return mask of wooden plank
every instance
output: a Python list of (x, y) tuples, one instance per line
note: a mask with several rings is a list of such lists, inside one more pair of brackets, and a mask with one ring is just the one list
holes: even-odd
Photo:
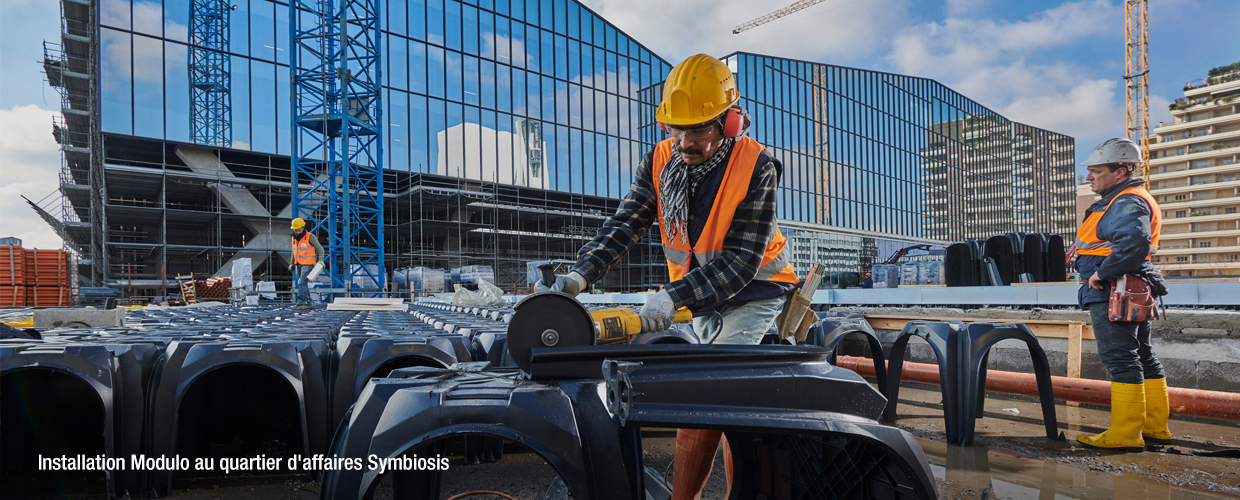
[(865, 315), (873, 328), (887, 330), (902, 330), (907, 322), (918, 320), (931, 321), (954, 320), (966, 322), (986, 321), (1005, 322), (1018, 322), (1026, 324), (1037, 337), (1044, 338), (1061, 338), (1068, 339), (1070, 334), (1069, 329), (1070, 325), (1081, 325), (1081, 339), (1094, 339), (1092, 327), (1077, 321), (1030, 320), (974, 318), (929, 317), (890, 315)]
[[(1080, 322), (1072, 322), (1068, 327), (1068, 349), (1066, 363), (1067, 365), (1066, 376), (1070, 378), (1079, 378), (1081, 374), (1081, 365), (1082, 343), (1083, 332), (1085, 325)], [(1070, 402), (1069, 406), (1079, 406), (1078, 402)]]

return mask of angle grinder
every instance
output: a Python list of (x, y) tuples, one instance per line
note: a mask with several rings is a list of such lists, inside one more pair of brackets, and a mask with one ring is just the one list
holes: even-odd
[[(593, 345), (609, 345), (629, 342), (642, 332), (640, 316), (630, 308), (618, 308), (590, 311), (574, 298), (561, 292), (547, 291), (529, 295), (514, 306), (514, 313), (507, 327), (507, 346), (511, 359), (525, 372), (529, 374), (530, 350), (534, 348), (553, 347), (575, 347)], [(687, 322), (693, 318), (689, 310), (683, 309), (674, 313), (673, 322)], [(539, 266), (543, 271), (543, 283), (554, 283), (554, 275), (549, 267)]]

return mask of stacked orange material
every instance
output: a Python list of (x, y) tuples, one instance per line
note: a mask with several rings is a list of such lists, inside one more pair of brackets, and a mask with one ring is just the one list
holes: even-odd
[(26, 306), (33, 307), (71, 306), (69, 281), (70, 277), (69, 268), (70, 264), (68, 253), (62, 250), (52, 250), (24, 249), (26, 288)]
[(228, 301), (230, 296), (231, 278), (211, 278), (204, 280), (196, 280), (182, 283), (182, 291), (185, 296), (187, 303), (192, 303), (206, 301)]
[(22, 247), (15, 245), (2, 245), (0, 249), (0, 307), (26, 307), (25, 276), (25, 261)]

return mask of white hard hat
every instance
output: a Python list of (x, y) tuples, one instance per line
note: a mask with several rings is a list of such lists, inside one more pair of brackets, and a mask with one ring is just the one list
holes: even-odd
[(1142, 154), (1137, 144), (1128, 138), (1112, 138), (1105, 141), (1094, 149), (1082, 165), (1089, 166), (1118, 163), (1137, 164), (1142, 163)]

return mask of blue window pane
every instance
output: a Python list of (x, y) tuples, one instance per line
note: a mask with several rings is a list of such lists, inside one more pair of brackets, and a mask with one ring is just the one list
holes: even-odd
[(481, 58), (493, 60), (496, 58), (495, 53), (495, 17), (493, 13), (482, 11), (479, 15), (479, 30), (478, 34), (479, 54)]
[(568, 121), (568, 107), (567, 100), (568, 90), (566, 81), (554, 80), (548, 77), (544, 77), (544, 88), (546, 91), (544, 94), (544, 106), (548, 109), (554, 109), (556, 123), (563, 125), (567, 125)]
[(406, 34), (408, 31), (406, 24), (408, 17), (407, 7), (409, 6), (409, 2), (403, 0), (399, 1), (388, 1), (388, 10), (385, 18), (385, 22), (388, 32), (398, 34)]
[(385, 37), (388, 41), (387, 51), (384, 55), (384, 59), (388, 62), (389, 69), (384, 76), (387, 84), (394, 88), (403, 90), (408, 88), (408, 70), (407, 65), (410, 59), (407, 53), (407, 43), (405, 38), (392, 35), (386, 35)]
[(511, 57), (510, 62), (514, 67), (521, 68), (525, 68), (529, 58), (525, 40), (525, 25), (519, 23), (513, 22), (511, 32)]
[(410, 108), (411, 112), (410, 121), (410, 170), (416, 172), (427, 172), (427, 166), (431, 164), (428, 160), (429, 149), (428, 144), (432, 140), (428, 136), (428, 123), (427, 98), (423, 96), (410, 95)]
[[(575, 134), (571, 137), (579, 147), (575, 148), (575, 153), (572, 159), (575, 165), (581, 165), (580, 170), (584, 175), (581, 176), (584, 184), (586, 188), (587, 194), (595, 194), (599, 193), (598, 187), (603, 187), (599, 181), (599, 173), (595, 164), (596, 149), (594, 134), (588, 131), (581, 134)], [(602, 178), (607, 177), (603, 174)]]
[(467, 55), (463, 59), (463, 75), (464, 91), (463, 102), (474, 105), (480, 104), (480, 90), (479, 59), (473, 56)]
[(513, 69), (512, 72), (512, 97), (513, 101), (512, 112), (514, 115), (523, 116), (528, 114), (526, 103), (527, 94), (528, 90), (526, 84), (525, 72)]
[(251, 126), (250, 99), (250, 82), (249, 60), (238, 56), (232, 56), (231, 70), (232, 80), (231, 92), (232, 106), (233, 147), (237, 149), (250, 149), (251, 140), (250, 135)]
[(594, 45), (601, 47), (606, 47), (605, 37), (606, 29), (604, 20), (598, 17), (593, 17), (593, 23)]
[(555, 75), (557, 78), (566, 79), (570, 78), (568, 58), (567, 39), (563, 36), (557, 34), (554, 38), (554, 51), (556, 64), (555, 65)]
[(526, 77), (527, 87), (527, 113), (531, 118), (540, 120), (545, 118), (542, 112), (542, 102), (541, 79), (537, 74), (531, 73), (527, 73)]
[(253, 129), (252, 134), (254, 152), (276, 153), (276, 122), (277, 118), (276, 99), (275, 67), (271, 63), (256, 62), (251, 65), (252, 76), (251, 81), (252, 105), (251, 109)]
[(445, 96), (445, 72), (444, 49), (433, 46), (428, 46), (428, 94), (433, 97), (442, 98)]
[[(546, 129), (555, 131), (553, 154), (544, 150), (544, 156), (550, 160), (554, 158), (553, 167), (557, 174), (557, 189), (562, 190), (574, 189), (574, 192), (581, 193), (580, 182), (573, 183), (573, 170), (568, 159), (570, 149), (568, 129), (562, 126), (554, 127), (547, 126)], [(552, 143), (549, 137), (547, 142)]]
[(427, 68), (427, 46), (421, 42), (413, 41), (409, 41), (409, 48), (410, 53), (409, 58), (410, 64), (409, 71), (410, 75), (409, 80), (411, 92), (427, 94), (427, 83), (428, 79)]
[(526, 69), (532, 72), (539, 72), (542, 58), (542, 56), (539, 52), (540, 48), (540, 30), (532, 25), (527, 25), (525, 31), (526, 35), (525, 46), (527, 56), (526, 65)]
[(494, 109), (496, 105), (496, 67), (495, 63), (491, 61), (483, 60), (480, 65), (481, 106), (485, 108)]
[[(258, 58), (270, 61), (275, 60), (277, 46), (275, 41), (276, 37), (274, 15), (275, 5), (265, 1), (256, 1), (251, 4), (250, 29), (250, 53), (252, 57)], [(281, 38), (287, 37), (288, 33), (282, 33)]]
[(135, 121), (135, 135), (154, 138), (163, 138), (164, 130), (163, 67), (163, 44), (158, 40), (142, 36), (135, 36), (133, 40), (134, 58), (134, 95), (140, 97), (135, 101), (134, 114), (141, 119)]
[(291, 82), (291, 73), (288, 66), (276, 66), (276, 73), (277, 79), (275, 83), (276, 96), (275, 100), (276, 144), (276, 152), (280, 154), (289, 155), (291, 146), (291, 124), (289, 119), (291, 115), (291, 98), (289, 94)]
[(233, 11), (230, 22), (229, 51), (238, 54), (245, 55), (249, 55), (249, 40), (250, 12), (248, 2), (236, 2), (237, 9)]
[(462, 105), (450, 102), (446, 104), (447, 114), (447, 122), (443, 138), (439, 141), (441, 149), (439, 159), (440, 174), (455, 177), (466, 177), (467, 173), (465, 169), (464, 158), (464, 134)]
[[(163, 36), (163, 20), (162, 3), (158, 0), (136, 0), (133, 5), (133, 30), (137, 32), (155, 36)], [(188, 18), (179, 23), (182, 28), (187, 28)]]
[(567, 2), (566, 17), (567, 23), (567, 31), (566, 35), (571, 38), (579, 39), (580, 35), (579, 21), (581, 13), (581, 7), (574, 1), (570, 2)]
[(479, 54), (479, 13), (477, 8), (472, 6), (463, 6), (463, 48), (464, 52), (475, 55)]
[(104, 28), (101, 32), (102, 47), (100, 51), (102, 55), (101, 74), (101, 111), (102, 127), (105, 132), (113, 132), (132, 135), (133, 90), (132, 85), (131, 35)]
[[(494, 9), (497, 14), (505, 16), (509, 15), (509, 0), (495, 0), (494, 3), (495, 6)], [(499, 121), (502, 123), (502, 120)]]
[(538, 7), (539, 0), (526, 0), (525, 5), (525, 15), (524, 19), (527, 24), (533, 25), (540, 24)]
[(464, 106), (464, 124), (461, 129), (463, 136), (462, 144), (464, 156), (465, 173), (469, 178), (485, 180), (494, 180), (493, 174), (483, 175), (481, 159), (481, 136), (479, 128), (480, 116), (480, 110), (472, 106)]
[(593, 48), (588, 45), (581, 45), (581, 81), (582, 85), (589, 87), (594, 87), (593, 76), (596, 71), (593, 55)]
[(393, 90), (388, 97), (388, 106), (389, 110), (387, 138), (390, 145), (387, 157), (388, 168), (404, 171), (410, 170), (410, 149), (408, 93)]
[(570, 84), (568, 94), (569, 125), (573, 127), (582, 127), (582, 112), (581, 105), (582, 91), (581, 87), (575, 84)]
[(589, 185), (583, 186), (583, 180), (586, 176), (582, 175), (583, 171), (583, 164), (582, 160), (583, 152), (583, 146), (582, 131), (577, 129), (568, 129), (569, 134), (568, 141), (571, 147), (569, 148), (567, 162), (567, 168), (574, 173), (573, 177), (574, 191), (592, 195), (593, 187)]
[(618, 66), (616, 53), (606, 52), (606, 61), (607, 75), (606, 90), (611, 93), (618, 93)]
[(505, 64), (514, 64), (510, 57), (511, 51), (512, 39), (509, 30), (510, 21), (502, 17), (497, 17), (495, 21), (495, 35), (493, 41), (496, 61)]
[(411, 38), (425, 41), (427, 34), (427, 4), (426, 0), (409, 0), (408, 5), (408, 14), (409, 18), (408, 35)]
[(637, 98), (635, 85), (633, 84), (632, 79), (634, 76), (631, 69), (632, 60), (621, 56), (618, 60), (619, 65), (618, 72), (618, 84), (619, 82), (618, 92), (621, 96), (633, 98)]
[(186, 55), (187, 49), (185, 45), (169, 42), (165, 42), (164, 60), (165, 102), (166, 121), (165, 130), (165, 139), (186, 142), (190, 142), (190, 94), (188, 70)]
[(444, 6), (445, 32), (446, 38), (446, 47), (458, 51), (462, 49), (462, 35), (461, 4), (455, 1), (447, 0)]
[(567, 35), (567, 16), (569, 9), (565, 0), (554, 0), (554, 7), (552, 8), (555, 22), (554, 29), (555, 32), (561, 35)]
[(444, 0), (426, 0), (427, 12), (427, 32), (426, 41), (433, 44), (444, 45)]
[(596, 89), (593, 93), (594, 130), (601, 132), (607, 132), (607, 122), (608, 118), (607, 111), (607, 94)]
[(496, 127), (496, 114), (493, 110), (481, 109), (480, 131), (481, 165), (484, 180), (499, 182), (498, 173), (501, 168), (499, 160)]
[(110, 0), (103, 3), (100, 9), (100, 21), (103, 26), (118, 28), (123, 30), (127, 30), (131, 29), (131, 12), (132, 6), (130, 0)]
[(540, 17), (539, 24), (543, 29), (552, 30), (554, 26), (553, 4), (552, 0), (540, 0)]
[(481, 0), (477, 3), (479, 8), (485, 10), (494, 10), (494, 4), (495, 4), (494, 0)]
[(571, 81), (578, 82), (581, 76), (581, 56), (580, 43), (570, 39), (567, 43), (567, 69), (566, 78)]
[(607, 83), (608, 53), (598, 47), (593, 47), (594, 59), (593, 61), (595, 76), (593, 83), (594, 88), (601, 90), (608, 90)]
[(276, 61), (281, 64), (289, 64), (289, 53), (290, 29), (289, 20), (290, 10), (276, 4), (275, 9), (275, 26), (273, 50)]
[[(521, 21), (525, 21), (525, 4), (526, 0), (512, 0), (509, 2), (511, 6), (509, 10), (511, 19)], [(537, 0), (530, 0), (535, 1)]]
[(584, 9), (581, 10), (580, 27), (580, 39), (585, 43), (593, 43), (593, 30), (592, 28), (595, 16), (590, 12)]
[(446, 102), (438, 99), (428, 99), (428, 116), (427, 143), (429, 147), (426, 172), (442, 174), (445, 170), (444, 153), (444, 142), (447, 136), (446, 131), (446, 113), (445, 108)]
[(446, 76), (446, 98), (452, 101), (461, 102), (463, 98), (462, 57), (459, 53), (451, 51), (445, 51), (448, 74)]
[(596, 130), (594, 114), (594, 96), (595, 92), (586, 86), (581, 89), (582, 123), (582, 127), (587, 129)]
[(503, 65), (496, 65), (497, 101), (496, 107), (499, 111), (506, 112), (515, 112), (512, 107), (512, 88), (513, 83), (512, 76), (513, 71), (510, 67)]
[(554, 54), (552, 49), (553, 45), (553, 34), (545, 30), (540, 32), (540, 38), (539, 51), (541, 64), (539, 71), (544, 74), (550, 75), (554, 74)]
[(165, 38), (182, 42), (188, 42), (188, 29), (190, 22), (189, 2), (183, 2), (169, 1), (163, 8), (165, 32)]

